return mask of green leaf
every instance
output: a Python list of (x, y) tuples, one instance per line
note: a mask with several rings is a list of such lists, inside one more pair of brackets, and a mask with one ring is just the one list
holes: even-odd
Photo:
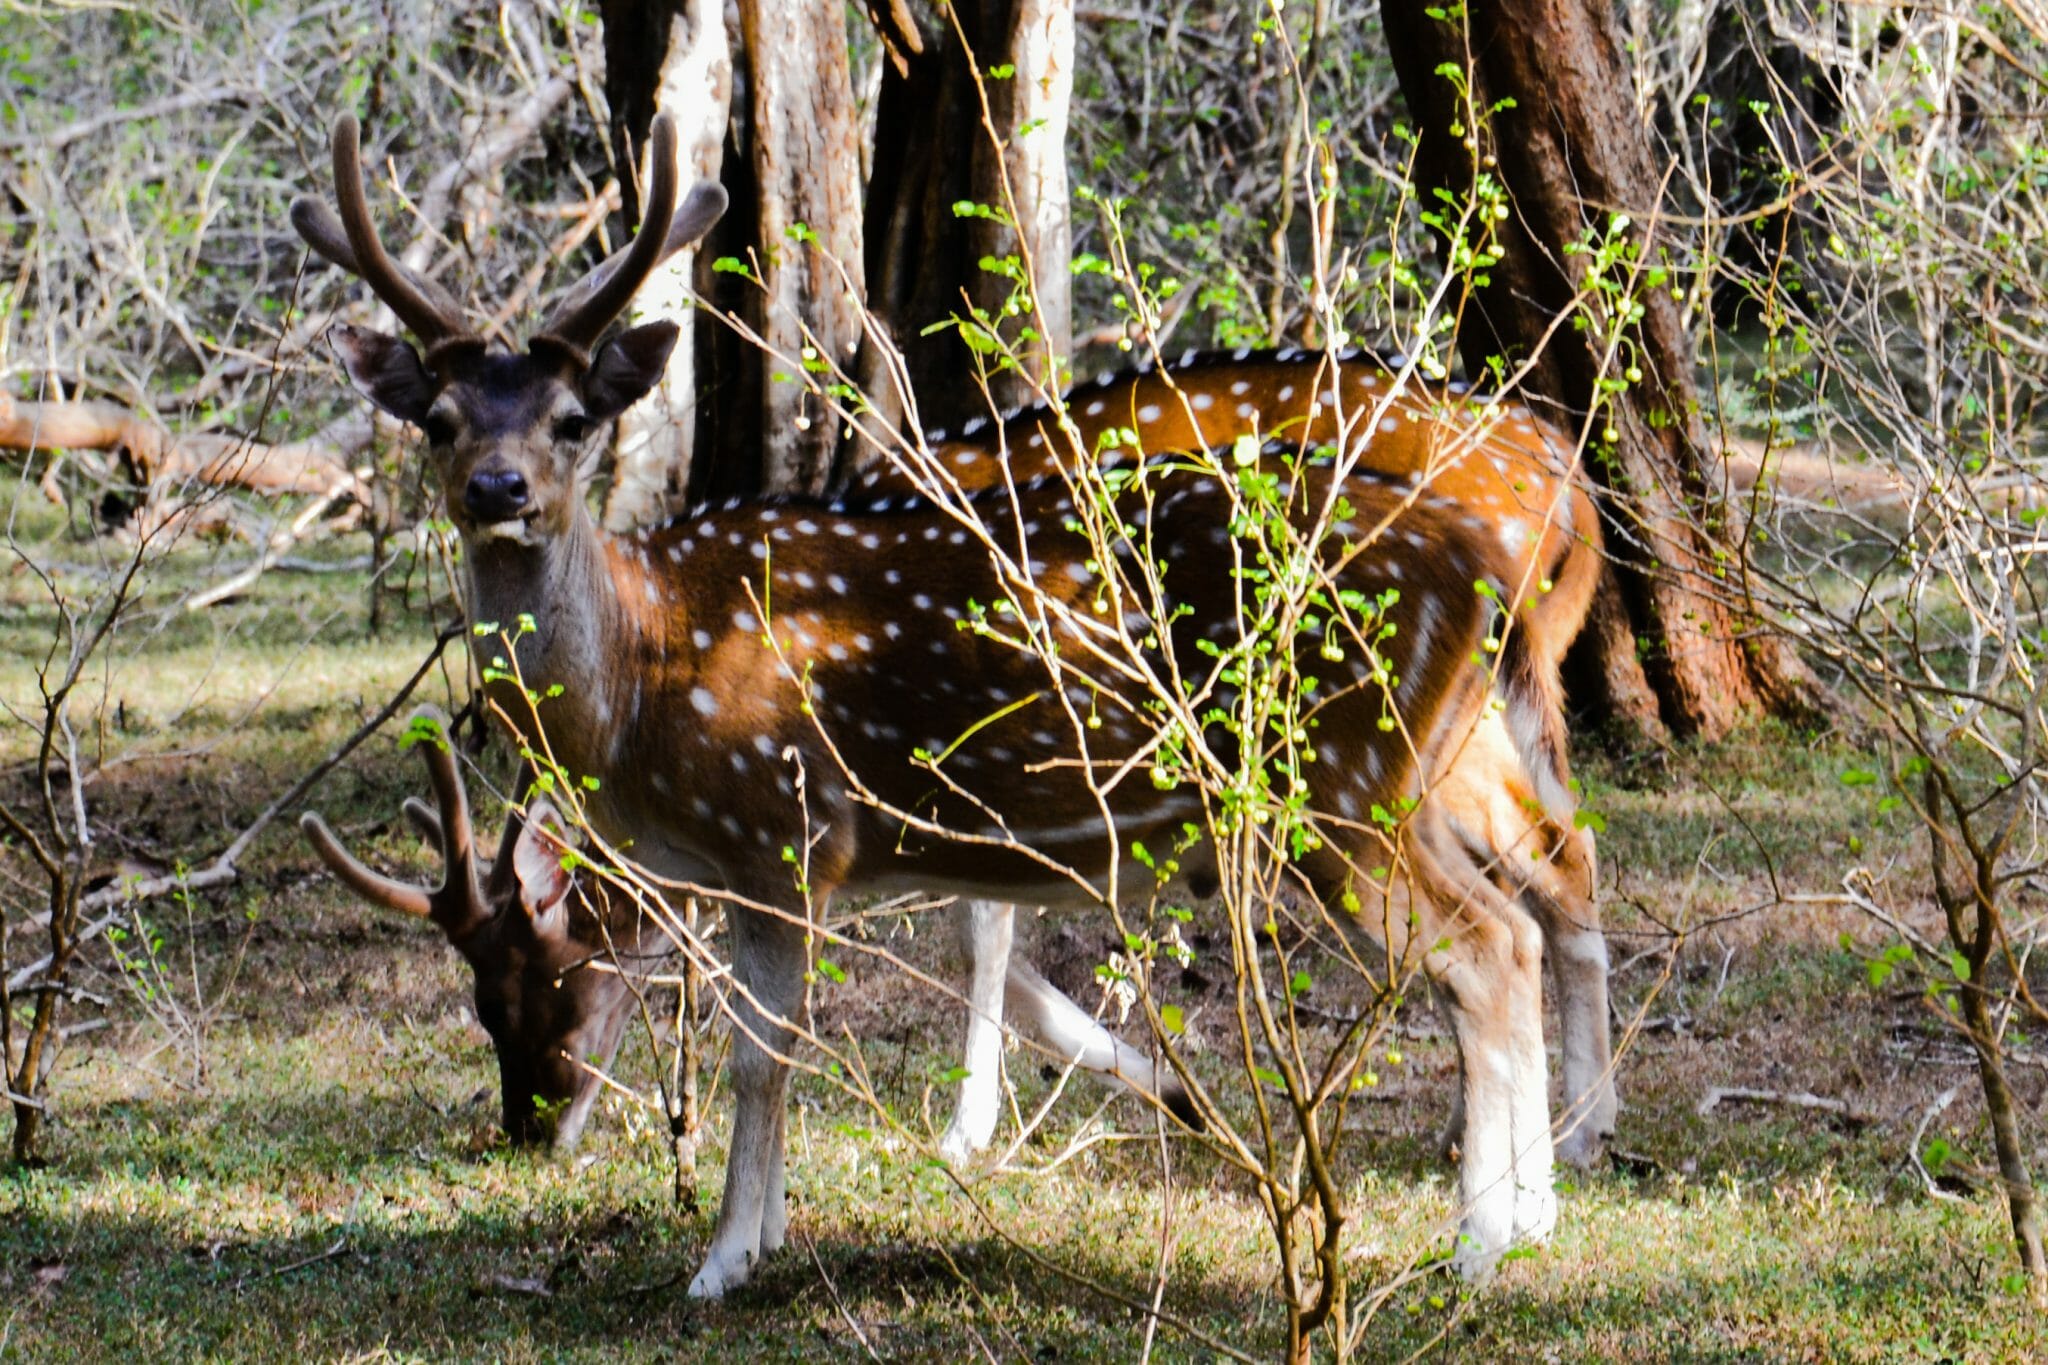
[(1159, 1013), (1162, 1027), (1170, 1034), (1178, 1036), (1183, 1033), (1185, 1025), (1183, 1010), (1180, 1006), (1169, 1004), (1161, 1007)]
[(1950, 1143), (1938, 1136), (1928, 1141), (1921, 1153), (1921, 1161), (1931, 1176), (1938, 1174), (1952, 1158), (1953, 1150)]

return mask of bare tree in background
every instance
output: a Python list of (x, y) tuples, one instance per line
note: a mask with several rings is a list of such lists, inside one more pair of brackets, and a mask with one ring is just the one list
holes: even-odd
[[(1500, 181), (1514, 210), (1498, 227), (1503, 255), (1461, 322), (1457, 342), (1469, 375), (1534, 361), (1523, 387), (1588, 422), (1592, 471), (1617, 495), (1608, 508), (1617, 564), (1575, 655), (1576, 693), (1595, 713), (1643, 728), (1706, 738), (1726, 734), (1747, 711), (1793, 713), (1812, 706), (1803, 673), (1789, 653), (1760, 635), (1740, 596), (1739, 555), (1729, 554), (1720, 480), (1708, 458), (1691, 342), (1676, 303), (1654, 270), (1664, 241), (1657, 222), (1664, 189), (1610, 7), (1585, 0), (1504, 0), (1441, 19), (1420, 7), (1383, 0), (1382, 18), (1404, 95), (1419, 129), (1415, 174), (1424, 194), (1468, 195), (1476, 174)], [(1632, 235), (1626, 268), (1636, 277), (1624, 297), (1590, 300), (1595, 315), (1610, 302), (1625, 313), (1613, 329), (1556, 325), (1580, 306), (1593, 256), (1581, 244), (1614, 231)]]

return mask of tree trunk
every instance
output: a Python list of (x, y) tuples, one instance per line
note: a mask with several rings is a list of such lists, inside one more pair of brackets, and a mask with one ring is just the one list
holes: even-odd
[[(1028, 263), (1036, 282), (1033, 314), (1022, 320), (1039, 338), (1022, 347), (1028, 374), (998, 375), (989, 386), (999, 409), (1028, 401), (1036, 382), (1055, 389), (1067, 384), (1071, 354), (1071, 234), (1064, 148), (1073, 77), (1074, 36), (1071, 0), (966, 0), (950, 9), (910, 13), (902, 4), (875, 15), (890, 55), (878, 98), (873, 172), (867, 198), (867, 269), (874, 309), (890, 326), (905, 355), (921, 424), (954, 429), (989, 406), (973, 383), (974, 354), (952, 329), (924, 335), (924, 328), (975, 307), (994, 317), (1011, 295), (1012, 281), (980, 268), (984, 258), (1015, 257)], [(991, 206), (1004, 218), (957, 217), (953, 207), (964, 200)], [(985, 77), (987, 117), (972, 73), (1011, 66), (1009, 77)], [(1020, 324), (1015, 320), (1001, 330), (1016, 339)]]
[[(1484, 376), (1489, 358), (1538, 359), (1526, 382), (1532, 398), (1552, 403), (1576, 426), (1604, 398), (1590, 425), (1589, 465), (1614, 496), (1606, 499), (1615, 569), (1604, 589), (1607, 629), (1586, 632), (1574, 654), (1571, 680), (1582, 704), (1625, 723), (1710, 738), (1727, 732), (1747, 710), (1797, 711), (1808, 708), (1809, 687), (1790, 652), (1759, 635), (1738, 608), (1741, 547), (1723, 543), (1727, 518), (1701, 424), (1691, 342), (1667, 290), (1637, 285), (1643, 316), (1629, 328), (1625, 357), (1605, 366), (1595, 332), (1562, 327), (1546, 342), (1543, 335), (1574, 302), (1587, 276), (1589, 255), (1565, 253), (1588, 232), (1605, 237), (1613, 214), (1626, 213), (1640, 260), (1655, 260), (1662, 181), (1633, 97), (1610, 6), (1589, 0), (1489, 0), (1469, 10), (1469, 30), (1398, 0), (1382, 0), (1381, 13), (1403, 93), (1419, 127), (1418, 191), (1431, 204), (1438, 189), (1467, 195), (1477, 162), (1507, 188), (1514, 214), (1499, 226), (1503, 257), (1461, 323), (1458, 344), (1468, 375)], [(1604, 397), (1599, 383), (1634, 363), (1644, 377)], [(1470, 73), (1470, 104), (1439, 70), (1447, 64)]]
[[(733, 64), (721, 0), (677, 0), (664, 4), (627, 5), (615, 2), (606, 6), (607, 94), (611, 107), (613, 144), (623, 158), (631, 148), (643, 183), (647, 172), (643, 149), (654, 114), (665, 109), (677, 119), (681, 138), (679, 160), (684, 184), (719, 178), (730, 115)], [(603, 517), (608, 529), (623, 530), (655, 522), (680, 510), (688, 484), (694, 448), (698, 369), (695, 329), (684, 327), (655, 392), (620, 416), (614, 444), (614, 477)], [(700, 252), (685, 249), (658, 267), (636, 295), (629, 322), (689, 316)], [(639, 188), (627, 177), (625, 200), (630, 218), (639, 219)]]
[(1962, 1011), (1976, 1058), (1994, 1143), (1994, 1150), (2019, 1257), (2036, 1305), (2048, 1308), (2048, 1251), (2044, 1245), (2040, 1205), (2028, 1165), (2019, 1116), (2020, 1108), (2005, 1074), (2001, 1048), (1987, 990), (1976, 972), (1961, 986)]
[(752, 292), (749, 318), (773, 354), (754, 356), (753, 364), (765, 367), (758, 408), (740, 438), (760, 453), (760, 487), (776, 491), (822, 492), (833, 474), (839, 429), (823, 401), (797, 380), (806, 361), (851, 368), (860, 354), (862, 308), (859, 131), (852, 95), (844, 8), (827, 0), (739, 0), (747, 74), (748, 132), (756, 215), (754, 239), (762, 287)]

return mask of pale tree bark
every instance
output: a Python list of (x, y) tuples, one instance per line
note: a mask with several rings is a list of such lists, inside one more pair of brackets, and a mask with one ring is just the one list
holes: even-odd
[[(823, 492), (833, 474), (840, 426), (794, 370), (810, 347), (816, 359), (851, 368), (858, 359), (865, 294), (861, 284), (862, 239), (859, 137), (851, 84), (844, 8), (830, 0), (739, 0), (746, 64), (751, 163), (755, 196), (755, 245), (763, 288), (754, 322), (773, 354), (755, 360), (766, 368), (753, 432), (760, 454), (760, 486), (771, 491)], [(802, 224), (815, 241), (797, 241), (790, 229)]]
[[(1071, 0), (1010, 0), (991, 9), (1008, 9), (1007, 49), (999, 58), (980, 57), (984, 72), (994, 64), (1014, 67), (1011, 78), (986, 82), (991, 127), (980, 129), (975, 161), (979, 201), (1002, 208), (1016, 226), (983, 218), (970, 219), (969, 248), (972, 258), (1016, 256), (1032, 269), (1034, 309), (1026, 319), (1041, 339), (1024, 349), (1025, 374), (1000, 378), (991, 388), (1000, 404), (1027, 402), (1035, 385), (1054, 391), (1064, 388), (1071, 361), (1071, 226), (1065, 147), (1074, 72), (1074, 19)], [(982, 271), (970, 292), (978, 305), (994, 314), (1010, 295), (1010, 282)]]
[[(875, 310), (889, 323), (904, 351), (925, 426), (955, 427), (988, 406), (972, 382), (973, 356), (954, 332), (921, 335), (926, 327), (975, 307), (994, 313), (1010, 295), (1011, 283), (980, 268), (984, 256), (1027, 259), (1035, 275), (1034, 313), (1025, 321), (1042, 339), (1024, 349), (1028, 375), (1003, 375), (990, 385), (998, 407), (1025, 401), (1034, 381), (1063, 388), (1071, 352), (1071, 231), (1065, 148), (1075, 60), (1072, 0), (963, 0), (945, 10), (902, 3), (870, 6), (891, 58), (878, 99), (874, 170), (867, 197), (868, 277)], [(1018, 230), (990, 218), (956, 218), (952, 206), (965, 199), (1013, 214)], [(1015, 70), (1007, 79), (985, 78), (987, 118), (972, 73), (1008, 65)], [(1017, 336), (1017, 319), (1003, 330)]]
[[(1700, 419), (1692, 345), (1667, 290), (1640, 289), (1644, 318), (1631, 329), (1632, 355), (1605, 371), (1590, 332), (1551, 327), (1580, 290), (1589, 257), (1565, 252), (1590, 227), (1604, 234), (1613, 213), (1629, 214), (1645, 259), (1654, 259), (1663, 177), (1640, 119), (1611, 6), (1591, 0), (1495, 0), (1466, 10), (1470, 28), (1398, 0), (1382, 0), (1381, 13), (1401, 86), (1420, 133), (1416, 170), (1425, 203), (1440, 189), (1466, 194), (1478, 159), (1505, 185), (1514, 213), (1500, 225), (1503, 258), (1461, 325), (1458, 343), (1468, 374), (1483, 376), (1490, 358), (1538, 359), (1526, 382), (1530, 396), (1573, 423), (1593, 407), (1599, 381), (1634, 362), (1645, 377), (1614, 397), (1595, 423), (1593, 471), (1611, 489), (1608, 539), (1616, 570), (1574, 655), (1571, 680), (1580, 703), (1616, 721), (1708, 738), (1725, 733), (1748, 711), (1800, 712), (1812, 706), (1809, 685), (1792, 654), (1739, 611), (1740, 546), (1727, 543), (1733, 525)], [(1442, 71), (1448, 65), (1472, 75), (1469, 104)], [(1493, 110), (1477, 143), (1467, 143), (1474, 110)]]
[[(615, 132), (637, 149), (643, 147), (654, 112), (666, 110), (677, 120), (680, 136), (679, 159), (684, 184), (720, 178), (732, 93), (732, 61), (722, 0), (682, 0), (676, 7), (650, 6), (638, 25), (623, 24), (616, 37), (625, 42), (644, 40), (666, 23), (664, 56), (655, 75), (652, 101), (632, 99), (625, 90), (614, 103)], [(684, 326), (656, 391), (619, 417), (614, 446), (614, 478), (603, 517), (608, 529), (623, 530), (656, 522), (680, 510), (687, 489), (695, 445), (698, 373), (695, 328)], [(686, 320), (692, 308), (698, 251), (686, 249), (658, 267), (634, 299), (630, 323), (665, 318)], [(641, 69), (623, 60), (607, 67), (628, 80)], [(643, 184), (648, 171), (643, 153), (637, 158)]]

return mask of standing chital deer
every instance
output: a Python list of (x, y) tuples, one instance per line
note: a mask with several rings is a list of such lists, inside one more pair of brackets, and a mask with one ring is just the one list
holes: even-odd
[[(1329, 447), (1362, 471), (1399, 481), (1417, 500), (1462, 517), (1470, 531), (1494, 536), (1513, 565), (1511, 598), (1555, 707), (1562, 705), (1557, 672), (1590, 607), (1604, 561), (1599, 513), (1571, 464), (1572, 439), (1522, 406), (1474, 393), (1465, 384), (1427, 384), (1411, 373), (1404, 357), (1298, 350), (1187, 353), (1170, 362), (1102, 376), (1064, 395), (1058, 407), (1039, 405), (926, 438), (933, 459), (916, 474), (879, 464), (859, 480), (863, 494), (987, 490), (1057, 474), (1080, 459), (1108, 469), (1144, 454), (1226, 448), (1246, 436), (1298, 451)], [(1612, 1073), (1606, 946), (1594, 897), (1595, 855), (1591, 832), (1545, 814), (1571, 808), (1564, 754), (1551, 752), (1534, 771), (1526, 770), (1513, 743), (1489, 720), (1436, 779), (1432, 797), (1472, 854), (1538, 916), (1559, 1007), (1565, 1106), (1558, 1155), (1576, 1164), (1593, 1164), (1614, 1127), (1618, 1104)], [(948, 1137), (949, 1151), (971, 1151), (987, 1143), (998, 1115), (996, 1031), (980, 1024), (970, 1030), (968, 1072)], [(975, 905), (977, 977), (970, 1007), (977, 1022), (1002, 1008), (1001, 961), (1011, 933), (1008, 906)]]
[[(785, 1054), (804, 995), (807, 915), (835, 895), (919, 890), (1078, 907), (1141, 888), (1115, 884), (1132, 840), (1168, 848), (1202, 808), (1195, 790), (1148, 781), (1157, 740), (1141, 700), (1191, 680), (1228, 704), (1204, 647), (1227, 648), (1239, 626), (1244, 583), (1232, 570), (1233, 491), (1199, 467), (1149, 468), (1123, 490), (1116, 516), (1141, 528), (1133, 563), (1170, 566), (1171, 597), (1097, 614), (1092, 544), (1061, 529), (1080, 512), (1063, 483), (1037, 483), (988, 508), (1005, 568), (952, 509), (902, 497), (827, 505), (767, 500), (726, 506), (628, 540), (599, 533), (575, 480), (596, 426), (652, 387), (676, 329), (651, 323), (590, 349), (662, 249), (662, 237), (646, 233), (556, 313), (522, 356), (495, 353), (382, 253), (362, 198), (354, 120), (342, 120), (334, 144), (342, 239), (325, 211), (301, 201), (293, 218), (322, 254), (359, 272), (427, 345), (424, 358), (401, 340), (351, 328), (335, 334), (345, 368), (371, 402), (423, 428), (450, 515), (465, 543), (469, 613), (476, 622), (533, 621), (515, 645), (523, 685), (554, 696), (542, 714), (554, 756), (571, 772), (603, 775), (586, 808), (593, 827), (662, 877), (722, 887), (751, 906), (732, 914), (735, 1118), (721, 1215), (692, 1294), (720, 1296), (784, 1240)], [(1420, 960), (1445, 991), (1463, 1065), (1462, 1263), (1489, 1266), (1516, 1237), (1542, 1236), (1556, 1217), (1541, 1022), (1540, 931), (1490, 883), (1428, 800), (1402, 825), (1396, 852), (1368, 813), (1412, 801), (1489, 705), (1489, 673), (1469, 662), (1499, 648), (1499, 697), (1530, 772), (1561, 749), (1561, 722), (1525, 630), (1491, 634), (1497, 608), (1473, 584), (1507, 594), (1514, 566), (1494, 539), (1384, 483), (1310, 473), (1282, 490), (1293, 518), (1314, 521), (1342, 497), (1351, 507), (1321, 570), (1338, 590), (1382, 602), (1399, 643), (1380, 652), (1350, 623), (1351, 673), (1317, 703), (1316, 761), (1301, 768), (1319, 842), (1288, 866), (1294, 893), (1402, 962)], [(1055, 663), (989, 633), (958, 629), (972, 602), (1023, 601), (1059, 650)], [(649, 222), (667, 222), (675, 204), (672, 128), (656, 120)], [(1182, 876), (1198, 884), (1219, 875), (1201, 844), (1182, 858)], [(494, 698), (518, 715), (526, 694), (508, 682), (489, 683)], [(805, 849), (801, 892), (784, 849)]]
[[(497, 458), (478, 458), (444, 483), (449, 506), (473, 547), (471, 568), (503, 558), (505, 544), (544, 543), (563, 528), (574, 493), (575, 462), (560, 453), (586, 450), (604, 421), (634, 403), (660, 374), (678, 329), (666, 320), (635, 327), (592, 350), (649, 271), (708, 232), (726, 206), (718, 186), (699, 184), (677, 209), (671, 124), (662, 119), (653, 129), (655, 174), (647, 201), (647, 221), (672, 223), (666, 237), (644, 232), (565, 294), (521, 355), (493, 352), (466, 325), (460, 305), (441, 288), (388, 256), (376, 234), (362, 189), (358, 134), (353, 117), (344, 117), (334, 130), (333, 149), (339, 215), (317, 198), (301, 198), (292, 205), (292, 224), (318, 255), (363, 279), (424, 346), (424, 357), (399, 339), (342, 324), (330, 334), (354, 383), (381, 408), (421, 426), (435, 447), (446, 449), (455, 430), (502, 447)], [(961, 910), (970, 952), (993, 967), (976, 968), (976, 990), (1007, 989), (1007, 1014), (1024, 1021), (1050, 1054), (1156, 1095), (1185, 1120), (1194, 1118), (1182, 1087), (1141, 1052), (1116, 1039), (1024, 962), (1008, 960), (1007, 923), (999, 954), (971, 910)], [(553, 1073), (558, 1085), (504, 1097), (512, 1136), (573, 1147), (599, 1085), (588, 1070)], [(593, 980), (580, 986), (579, 1008), (604, 1014), (577, 1027), (617, 1042), (631, 998), (615, 983)], [(562, 571), (555, 586), (573, 602), (589, 563), (544, 556)], [(583, 961), (604, 945), (593, 939), (564, 942), (552, 950), (569, 962)], [(492, 594), (467, 594), (473, 618), (510, 623), (514, 616), (478, 611)], [(965, 1154), (956, 1120), (943, 1144), (950, 1153)], [(614, 935), (638, 935), (638, 923), (621, 923)], [(509, 1065), (523, 1074), (541, 1063), (515, 1060)]]

